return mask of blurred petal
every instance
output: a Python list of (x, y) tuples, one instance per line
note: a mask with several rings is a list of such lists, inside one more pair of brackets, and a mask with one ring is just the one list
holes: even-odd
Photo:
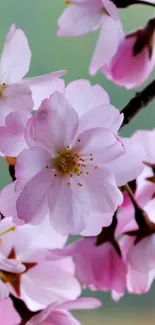
[(119, 21), (116, 21), (108, 15), (105, 15), (104, 18), (100, 32), (100, 34), (95, 50), (93, 57), (91, 62), (89, 71), (91, 75), (95, 75), (99, 69), (100, 69), (110, 61), (116, 52), (118, 48), (120, 41), (122, 38), (122, 34), (123, 34), (121, 26)]
[(1, 57), (0, 64), (0, 80), (5, 83), (7, 84), (16, 83), (20, 81), (26, 74), (28, 72), (31, 58), (31, 52), (29, 46), (28, 41), (24, 33), (21, 29), (17, 29), (15, 25), (11, 25), (10, 29), (6, 38), (5, 43)]

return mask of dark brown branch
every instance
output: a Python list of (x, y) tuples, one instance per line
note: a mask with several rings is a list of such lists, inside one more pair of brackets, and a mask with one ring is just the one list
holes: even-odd
[(130, 100), (130, 102), (122, 109), (121, 113), (125, 114), (124, 115), (124, 119), (123, 123), (121, 127), (122, 127), (128, 124), (140, 111), (151, 103), (155, 98), (155, 80), (153, 80), (145, 89), (140, 92), (136, 94), (134, 98)]
[(155, 4), (150, 2), (146, 0), (147, 1), (139, 0), (140, 1), (136, 0), (112, 0), (113, 2), (117, 7), (118, 8), (122, 8), (120, 9), (126, 8), (133, 5), (139, 5), (137, 4), (150, 6), (152, 7), (155, 7)]

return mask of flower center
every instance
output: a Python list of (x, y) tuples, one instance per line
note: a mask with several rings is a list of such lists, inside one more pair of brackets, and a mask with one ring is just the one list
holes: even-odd
[(80, 174), (80, 170), (78, 166), (79, 155), (71, 149), (67, 148), (57, 154), (56, 158), (54, 160), (53, 165), (54, 167), (60, 174), (65, 175), (69, 175), (73, 173), (77, 173), (76, 174), (79, 172)]

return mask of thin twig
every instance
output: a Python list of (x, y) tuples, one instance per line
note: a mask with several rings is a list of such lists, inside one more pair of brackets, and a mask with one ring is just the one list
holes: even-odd
[(155, 80), (153, 80), (145, 89), (140, 92), (136, 94), (134, 98), (130, 100), (130, 102), (122, 109), (121, 113), (125, 114), (124, 115), (124, 119), (123, 123), (121, 127), (122, 127), (128, 124), (141, 110), (149, 105), (155, 98)]

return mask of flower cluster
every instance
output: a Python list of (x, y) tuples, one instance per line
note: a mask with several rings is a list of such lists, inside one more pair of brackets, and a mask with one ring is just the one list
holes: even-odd
[[(99, 84), (93, 85), (87, 80), (81, 79), (65, 84), (63, 77), (67, 71), (59, 71), (33, 78), (25, 77), (30, 67), (31, 52), (27, 38), (23, 31), (12, 24), (7, 35), (0, 59), (0, 155), (7, 162), (12, 181), (0, 191), (0, 324), (9, 325), (79, 325), (80, 323), (71, 315), (70, 310), (99, 308), (102, 304), (98, 299), (81, 297), (83, 288), (88, 288), (92, 291), (110, 291), (113, 299), (117, 301), (124, 296), (126, 291), (133, 294), (140, 294), (148, 292), (155, 277), (155, 156), (154, 150), (155, 131), (138, 131), (131, 137), (121, 137), (120, 132), (125, 116), (111, 104), (109, 95)], [(90, 67), (90, 73), (95, 74), (99, 69), (115, 82), (128, 88), (135, 87), (143, 83), (153, 69), (155, 62), (154, 44), (155, 18), (151, 19), (144, 28), (124, 36), (119, 16), (119, 9), (135, 4), (134, 0), (124, 3), (117, 0), (66, 0), (66, 9), (58, 21), (59, 27), (58, 35), (65, 37), (73, 36), (77, 37), (96, 29), (100, 29), (100, 35)], [(146, 96), (146, 91), (144, 100), (140, 100), (141, 107), (151, 99), (150, 93)], [(70, 235), (80, 235), (71, 244), (67, 242)], [(154, 2), (138, 1), (142, 3), (154, 6)], [(138, 108), (132, 110), (137, 112)]]

